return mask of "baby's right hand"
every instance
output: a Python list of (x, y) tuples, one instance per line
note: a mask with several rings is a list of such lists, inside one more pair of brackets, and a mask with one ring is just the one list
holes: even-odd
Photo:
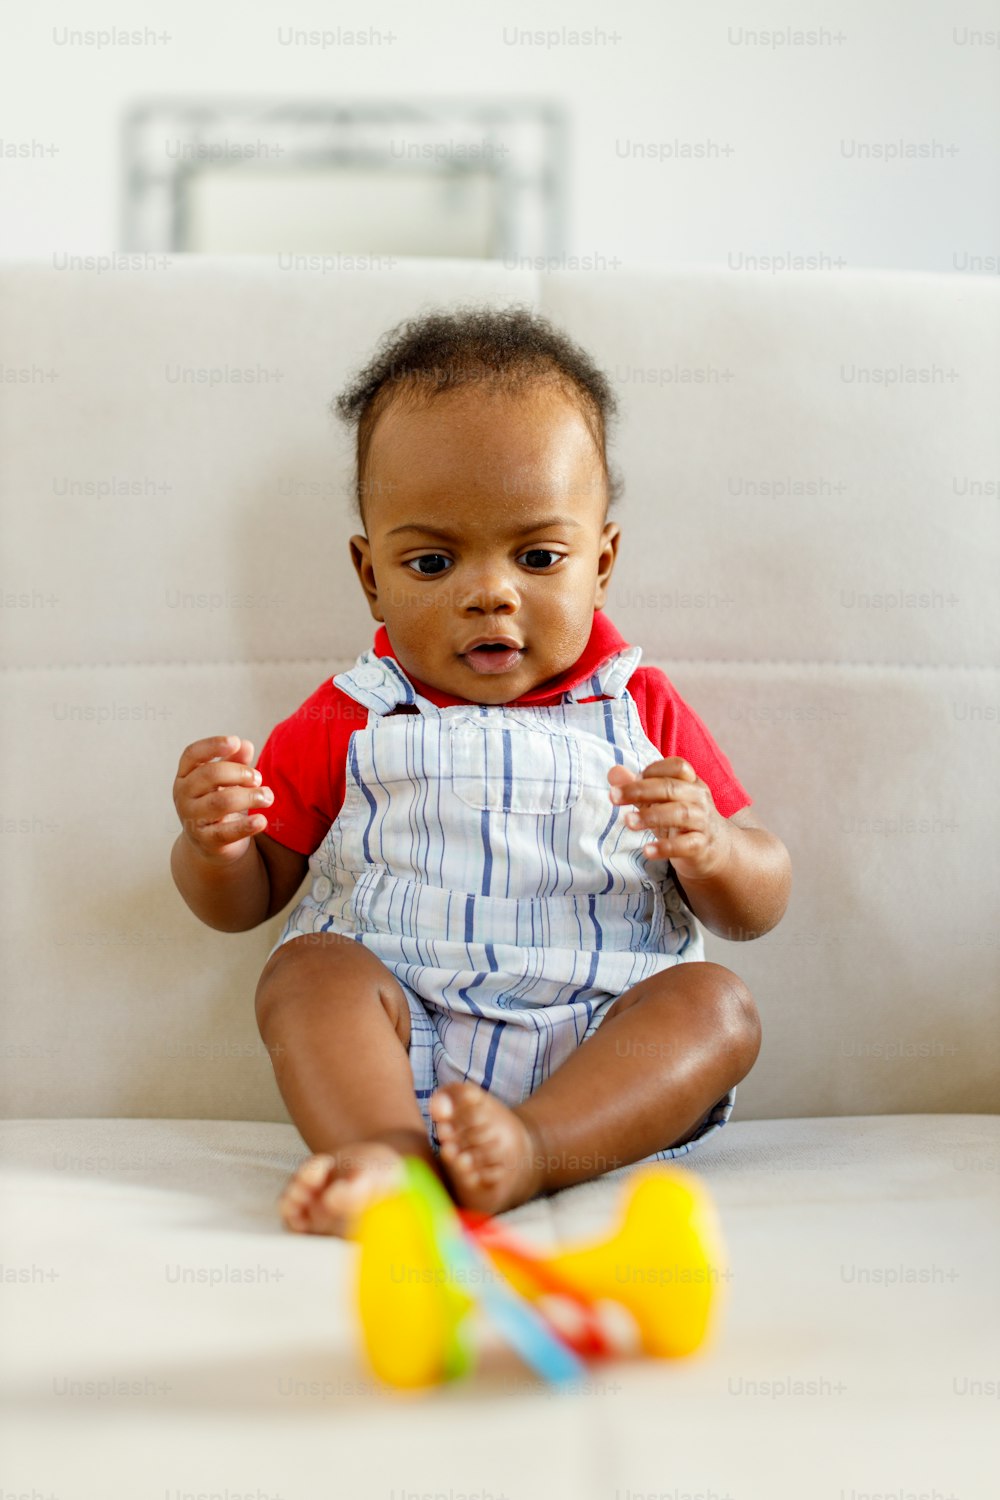
[(173, 789), (174, 804), (185, 835), (206, 859), (217, 864), (228, 863), (241, 857), (248, 849), (252, 836), (263, 831), (268, 823), (265, 814), (248, 812), (251, 807), (273, 802), (273, 792), (260, 785), (260, 774), (252, 766), (254, 748), (251, 741), (230, 736), (206, 738), (188, 745), (181, 755)]

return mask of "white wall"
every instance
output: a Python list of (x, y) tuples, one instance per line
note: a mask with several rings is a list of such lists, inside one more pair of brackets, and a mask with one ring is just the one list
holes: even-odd
[[(578, 10), (556, 0), (498, 8), (462, 0), (376, 0), (349, 8), (322, 1), (186, 0), (131, 6), (111, 0), (94, 7), (58, 1), (8, 12), (0, 34), (0, 256), (51, 258), (54, 253), (105, 253), (120, 246), (119, 124), (123, 107), (148, 95), (391, 98), (399, 96), (546, 96), (564, 101), (574, 118), (568, 255), (605, 257), (606, 264), (711, 263), (743, 268), (756, 256), (813, 255), (821, 265), (955, 270), (1000, 267), (1000, 12), (994, 0), (872, 0), (680, 4), (675, 0), (625, 0)], [(304, 30), (372, 28), (384, 38), (374, 45), (292, 46), (278, 44), (278, 25)], [(141, 46), (60, 45), (64, 26), (76, 32), (117, 27), (149, 34)], [(516, 31), (599, 27), (599, 44), (509, 44)], [(751, 46), (746, 32), (783, 33), (787, 28), (821, 33), (821, 41)], [(858, 159), (855, 143), (916, 151), (909, 160)], [(709, 159), (676, 160), (673, 143), (709, 147)], [(636, 142), (652, 148), (665, 159), (636, 158)], [(975, 30), (991, 33), (992, 46), (972, 40)]]

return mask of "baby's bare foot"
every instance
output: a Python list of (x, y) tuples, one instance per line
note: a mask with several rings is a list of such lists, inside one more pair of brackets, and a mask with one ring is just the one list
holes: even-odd
[(394, 1148), (384, 1142), (374, 1141), (345, 1146), (332, 1155), (323, 1154), (313, 1155), (301, 1163), (290, 1179), (279, 1200), (280, 1213), (286, 1228), (297, 1232), (345, 1236), (349, 1235), (352, 1220), (374, 1198), (398, 1185), (402, 1180), (402, 1158)]
[(536, 1144), (526, 1124), (511, 1108), (473, 1083), (449, 1084), (435, 1091), (429, 1102), (429, 1111), (436, 1124), (441, 1160), (455, 1197), (462, 1206), (492, 1214), (528, 1201), (540, 1190), (542, 1176)]

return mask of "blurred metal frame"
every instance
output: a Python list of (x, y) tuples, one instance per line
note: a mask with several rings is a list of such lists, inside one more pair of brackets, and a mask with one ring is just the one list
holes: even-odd
[[(563, 106), (549, 101), (511, 100), (492, 102), (443, 99), (408, 102), (338, 101), (232, 101), (222, 98), (201, 100), (149, 99), (130, 106), (122, 121), (123, 182), (122, 245), (128, 251), (189, 251), (191, 247), (188, 200), (192, 179), (201, 171), (253, 169), (279, 173), (292, 169), (324, 167), (378, 169), (388, 173), (431, 172), (459, 182), (468, 172), (486, 173), (494, 181), (496, 209), (490, 258), (558, 258), (564, 255), (567, 225), (568, 122)], [(264, 129), (270, 133), (277, 162), (239, 155), (240, 142)], [(393, 154), (390, 141), (403, 130), (420, 146), (415, 163)], [(165, 147), (171, 139), (179, 147), (172, 160)]]

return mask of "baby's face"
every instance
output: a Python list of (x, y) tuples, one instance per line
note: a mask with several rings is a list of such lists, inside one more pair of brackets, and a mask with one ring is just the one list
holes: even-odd
[[(385, 623), (396, 657), (407, 674), (447, 694), (486, 704), (505, 704), (558, 675), (577, 661), (589, 638), (594, 610), (602, 606), (617, 552), (619, 526), (603, 522), (607, 492), (603, 466), (584, 419), (573, 402), (551, 387), (535, 386), (516, 397), (471, 384), (413, 408), (400, 403), (389, 406), (374, 429), (365, 479), (367, 536), (353, 535), (350, 550), (374, 618)], [(475, 646), (483, 638), (510, 643), (490, 649)]]

